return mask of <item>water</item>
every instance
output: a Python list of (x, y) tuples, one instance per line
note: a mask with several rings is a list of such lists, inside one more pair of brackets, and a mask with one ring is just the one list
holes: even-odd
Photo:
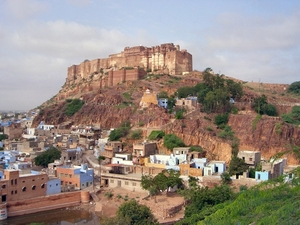
[(50, 225), (100, 225), (99, 219), (96, 215), (85, 210), (66, 208), (63, 209), (60, 209), (30, 214), (19, 216), (14, 217), (10, 217), (5, 220), (0, 221), (0, 225), (27, 225), (37, 223), (37, 224)]

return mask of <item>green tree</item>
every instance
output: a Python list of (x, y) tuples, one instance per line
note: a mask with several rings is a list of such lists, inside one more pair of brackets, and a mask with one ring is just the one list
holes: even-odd
[(181, 172), (170, 169), (171, 170), (165, 170), (159, 173), (154, 177), (150, 175), (142, 175), (141, 184), (141, 185), (144, 190), (148, 190), (152, 195), (156, 195), (156, 194), (166, 190), (167, 190), (168, 193), (169, 188), (172, 188), (178, 186), (179, 188), (182, 184), (182, 180), (180, 177), (180, 173)]
[(131, 132), (130, 137), (135, 140), (141, 139), (142, 137), (142, 130), (140, 129), (136, 130), (135, 130)]
[(50, 147), (48, 150), (44, 151), (41, 155), (37, 156), (34, 160), (35, 161), (35, 165), (40, 166), (47, 167), (49, 163), (53, 163), (55, 160), (60, 159), (61, 155), (61, 151), (58, 149), (54, 147)]
[(8, 135), (6, 134), (0, 134), (0, 141), (5, 140), (3, 139), (8, 139)]
[(222, 184), (226, 184), (224, 185), (229, 184), (232, 182), (232, 181), (229, 173), (227, 172), (225, 172), (221, 174)]
[(168, 134), (164, 136), (164, 146), (169, 149), (171, 150), (175, 147), (183, 147), (185, 146), (183, 141), (178, 137), (174, 134)]
[(166, 91), (162, 91), (158, 93), (158, 98), (168, 98), (168, 93)]
[(300, 81), (296, 81), (298, 82), (293, 82), (288, 88), (288, 92), (296, 94), (300, 94)]
[(219, 114), (215, 116), (214, 121), (215, 119), (215, 124), (219, 126), (220, 125), (224, 125), (228, 123), (228, 117), (229, 117), (228, 113), (224, 113), (226, 114)]
[(79, 99), (75, 99), (71, 100), (72, 99), (67, 99), (67, 105), (65, 110), (65, 114), (69, 116), (73, 116), (76, 112), (80, 110), (84, 104), (84, 102), (83, 101)]
[(130, 200), (130, 201), (125, 202), (118, 208), (117, 213), (117, 218), (122, 220), (123, 218), (127, 218), (130, 220), (130, 224), (133, 225), (142, 225), (140, 224), (147, 225), (151, 225), (158, 224), (157, 221), (149, 208), (146, 206), (138, 203), (134, 200)]
[(162, 138), (166, 135), (165, 134), (162, 130), (153, 130), (150, 134), (148, 138), (150, 140), (157, 140)]
[(109, 139), (109, 141), (114, 141), (118, 140), (122, 137), (125, 137), (128, 133), (130, 129), (130, 122), (126, 121), (124, 121), (120, 126), (119, 128), (115, 129), (114, 130), (110, 132)]

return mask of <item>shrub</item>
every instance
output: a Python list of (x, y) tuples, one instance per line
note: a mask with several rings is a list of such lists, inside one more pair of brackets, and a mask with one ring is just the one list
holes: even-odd
[(219, 126), (219, 125), (223, 124), (227, 124), (228, 122), (228, 114), (226, 113), (224, 114), (220, 114), (215, 116), (215, 124)]
[(164, 136), (164, 146), (169, 149), (173, 149), (175, 147), (184, 147), (185, 145), (183, 141), (178, 137), (174, 134), (168, 134)]
[(137, 140), (142, 138), (142, 130), (139, 129), (137, 130), (132, 131), (130, 136), (131, 136), (132, 139)]
[(75, 114), (75, 113), (81, 109), (84, 104), (84, 102), (82, 100), (78, 99), (74, 99), (71, 101), (67, 100), (67, 106), (65, 112), (66, 115), (71, 116)]
[(109, 200), (110, 199), (113, 197), (113, 193), (110, 191), (109, 191), (105, 193), (105, 198), (106, 196)]
[(148, 138), (150, 140), (155, 140), (163, 138), (165, 135), (165, 133), (161, 130), (155, 130), (151, 132)]
[(218, 137), (225, 139), (227, 139), (232, 140), (234, 137), (234, 131), (232, 131), (231, 127), (227, 125), (226, 125), (223, 131), (221, 131), (218, 135)]

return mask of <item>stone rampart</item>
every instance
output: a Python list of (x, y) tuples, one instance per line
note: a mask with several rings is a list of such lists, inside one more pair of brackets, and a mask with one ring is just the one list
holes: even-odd
[[(192, 55), (185, 50), (180, 50), (179, 45), (175, 45), (172, 43), (162, 44), (162, 45), (149, 48), (142, 46), (126, 47), (123, 52), (116, 54), (109, 55), (108, 58), (90, 60), (86, 60), (78, 65), (73, 65), (68, 68), (68, 73), (66, 82), (72, 82), (76, 80), (87, 79), (94, 73), (98, 73), (102, 70), (106, 71), (113, 70), (113, 72), (122, 73), (125, 71), (118, 72), (117, 71), (125, 67), (139, 67), (144, 69), (144, 71), (151, 69), (152, 71), (157, 70), (162, 70), (167, 69), (171, 75), (180, 75), (186, 72), (192, 72)], [(137, 76), (131, 71), (127, 71), (125, 72), (129, 74), (126, 76), (124, 81), (131, 80), (135, 80), (140, 79), (140, 71)], [(114, 78), (112, 83), (115, 84), (120, 77), (116, 74), (116, 78)], [(110, 86), (112, 82), (108, 82), (108, 86)]]
[(7, 203), (7, 209), (8, 217), (15, 216), (23, 215), (26, 214), (33, 213), (50, 210), (67, 207), (79, 205), (81, 202), (82, 195), (80, 190), (75, 192), (61, 193), (60, 194), (45, 196), (18, 201), (14, 201), (10, 202)]

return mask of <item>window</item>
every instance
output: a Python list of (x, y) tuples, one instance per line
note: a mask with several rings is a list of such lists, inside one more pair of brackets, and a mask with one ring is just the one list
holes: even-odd
[(15, 190), (15, 194), (17, 194), (17, 190)]
[(23, 187), (22, 190), (24, 193), (26, 191), (26, 187)]
[(34, 184), (32, 187), (32, 190), (36, 190), (36, 186)]
[(253, 158), (251, 157), (250, 156), (249, 161), (253, 161)]
[(11, 191), (12, 196), (14, 193), (14, 191)]
[(111, 178), (110, 183), (114, 183), (114, 180), (112, 179)]
[(15, 185), (17, 185), (17, 179), (15, 179)]
[(262, 179), (261, 178), (260, 174), (258, 174), (258, 180)]
[(6, 187), (6, 185), (4, 183), (2, 186), (2, 189), (5, 189)]
[(69, 178), (72, 178), (72, 174), (69, 174)]
[(136, 182), (132, 182), (132, 186), (136, 186)]
[(58, 186), (58, 183), (55, 185)]
[(11, 185), (13, 185), (13, 178), (11, 181)]
[(129, 184), (128, 181), (125, 181), (125, 185), (128, 185)]
[(25, 180), (23, 180), (22, 183), (25, 183)]
[(45, 184), (41, 184), (41, 188), (44, 188), (45, 186)]
[(36, 179), (32, 179), (33, 183), (35, 180)]

